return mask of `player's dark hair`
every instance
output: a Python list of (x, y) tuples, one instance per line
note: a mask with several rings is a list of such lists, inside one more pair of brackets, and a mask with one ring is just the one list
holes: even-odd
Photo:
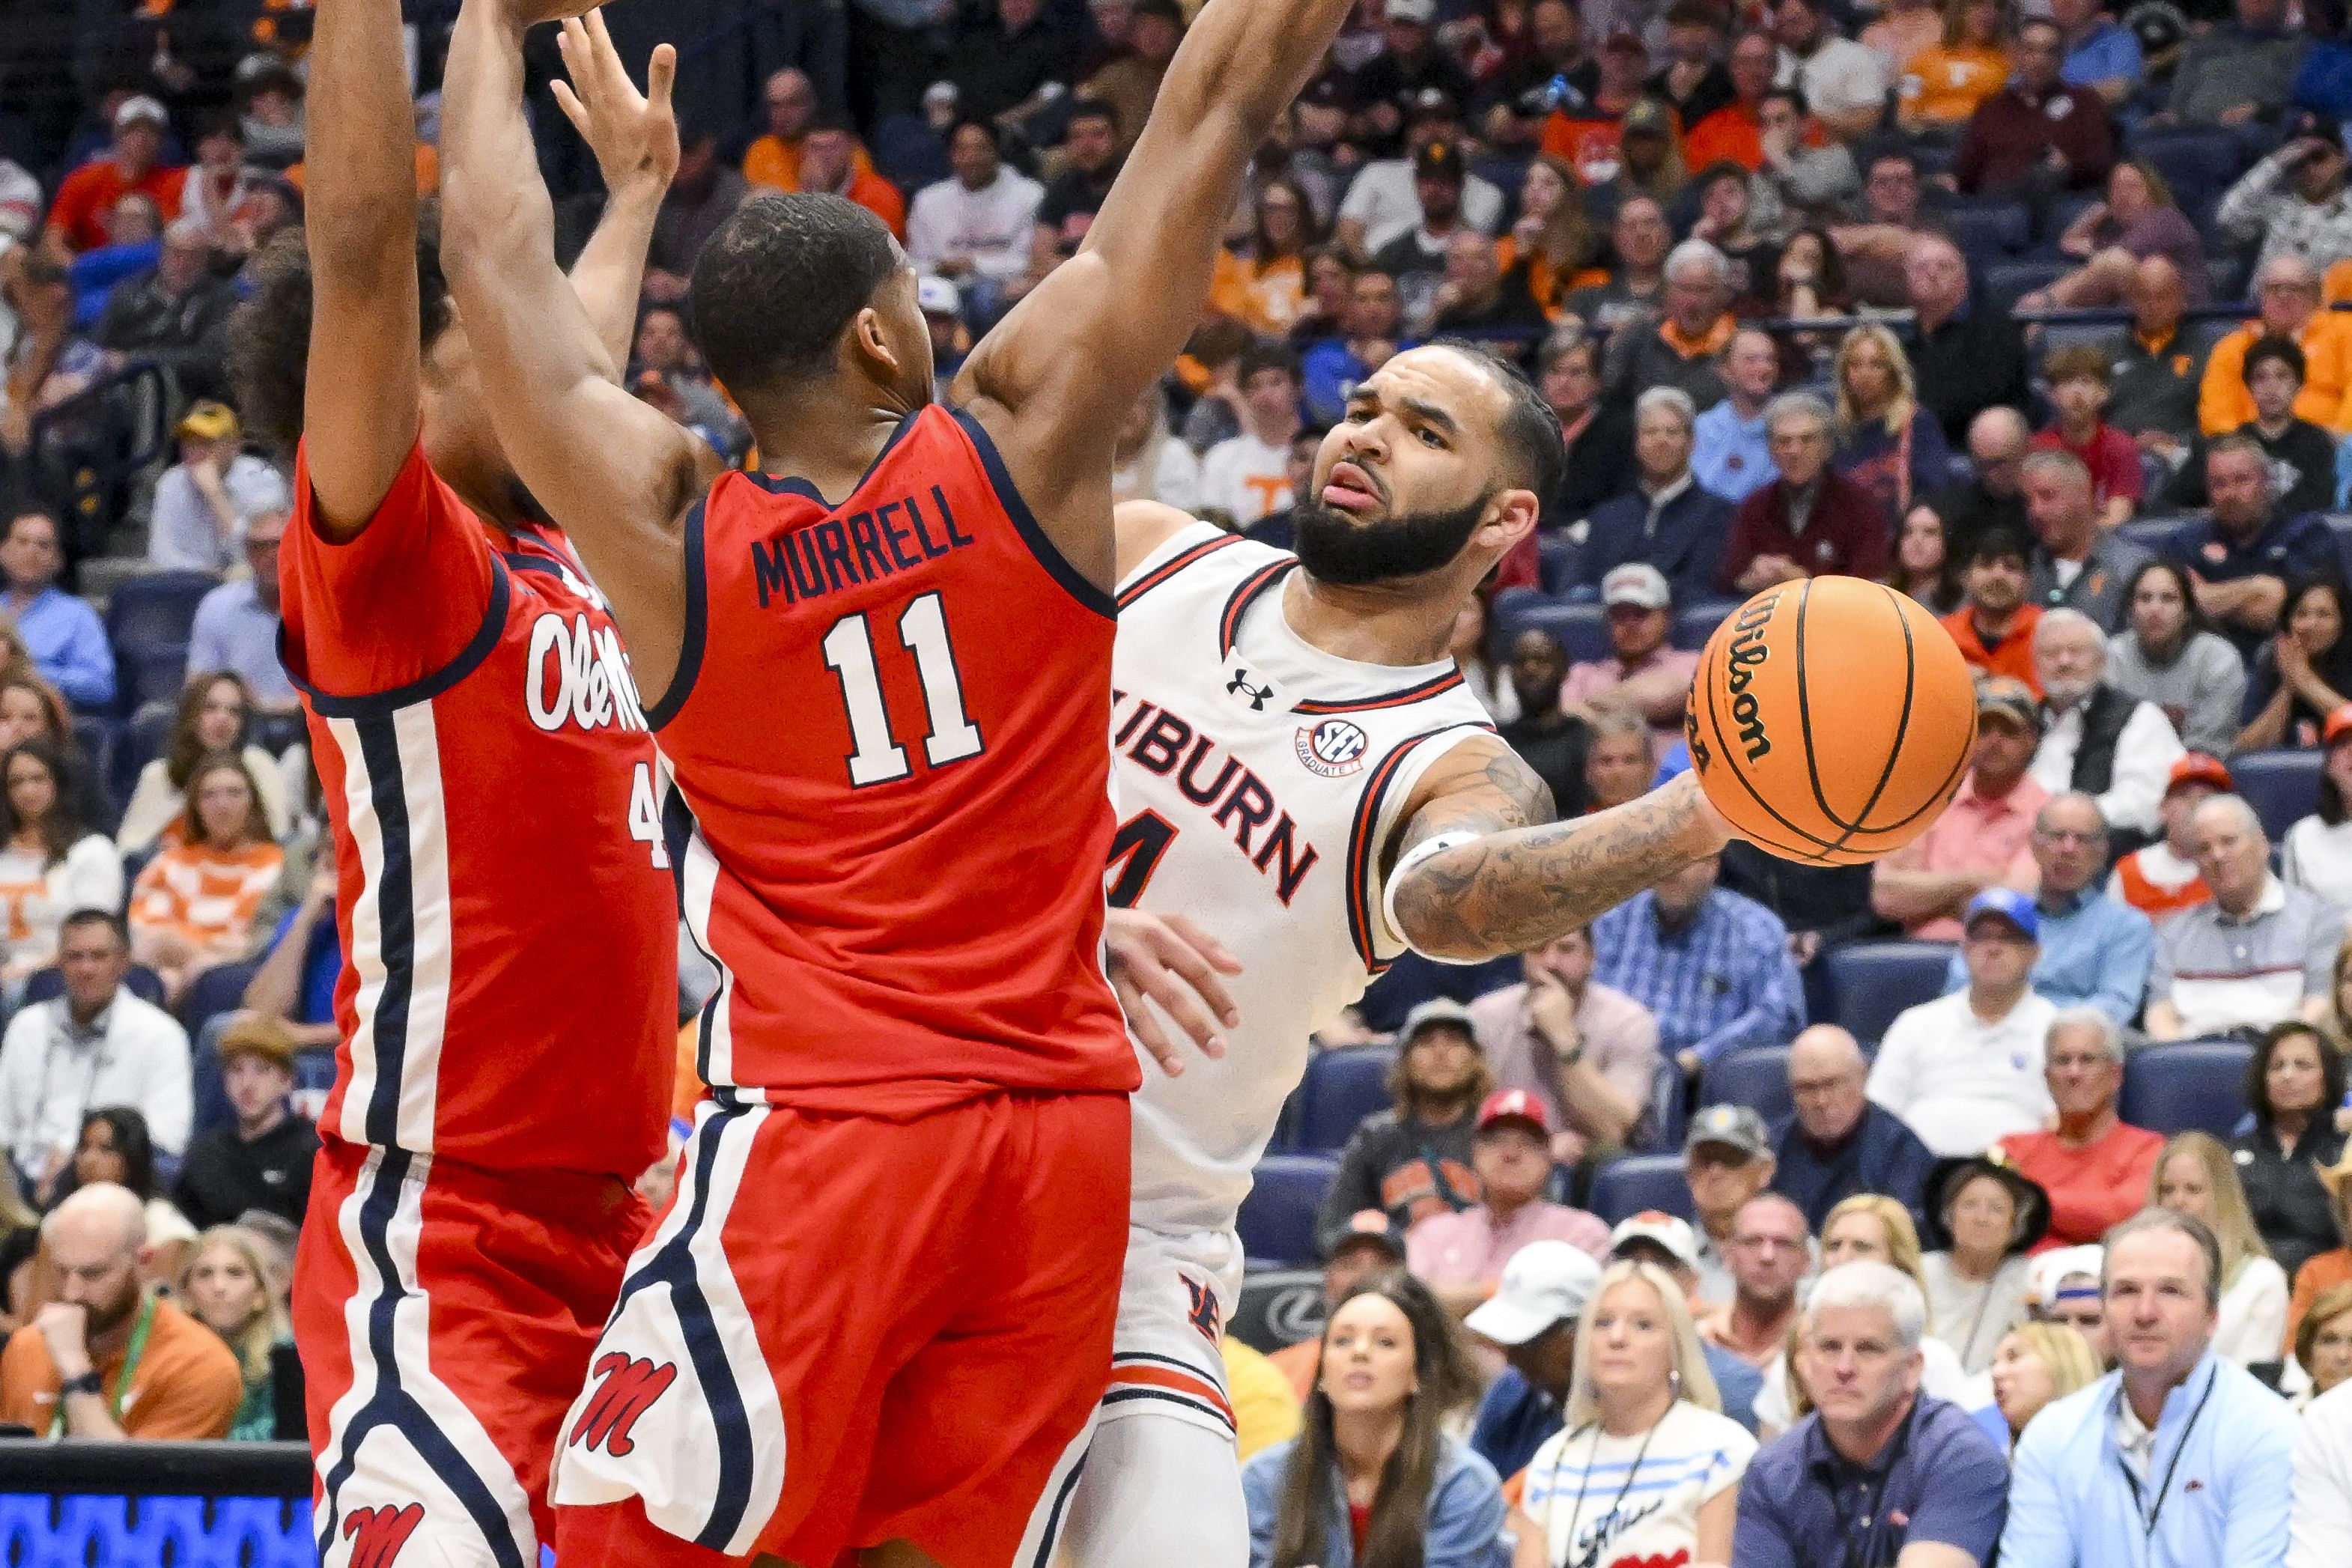
[(1469, 358), (1495, 375), (1504, 389), (1509, 403), (1496, 433), (1511, 468), (1507, 480), (1513, 488), (1527, 489), (1547, 505), (1564, 483), (1568, 458), (1559, 422), (1538, 387), (1517, 363), (1480, 344), (1459, 339), (1441, 338), (1433, 344)]
[[(254, 267), (255, 289), (231, 318), (228, 366), (244, 428), (250, 437), (290, 457), (302, 433), (310, 342), (314, 310), (313, 283), (304, 229), (298, 226), (282, 230), (266, 244)], [(428, 202), (419, 206), (415, 260), (420, 293), (420, 349), (429, 349), (453, 320), (448, 287), (440, 264), (438, 204)]]
[(713, 235), (695, 264), (688, 300), (690, 331), (710, 373), (740, 399), (772, 394), (788, 382), (830, 370), (842, 332), (903, 263), (883, 220), (860, 205), (829, 194), (801, 194), (761, 197), (740, 207)]
[(1967, 565), (1973, 566), (1993, 563), (2012, 558), (2023, 565), (2032, 560), (2032, 542), (2023, 530), (2003, 524), (1995, 524), (1982, 530), (1972, 543), (1967, 557)]
[(2250, 387), (2256, 370), (2263, 363), (2276, 362), (2291, 368), (2299, 385), (2307, 380), (2306, 356), (2301, 347), (2292, 340), (2283, 335), (2265, 333), (2247, 348), (2242, 363), (2242, 380)]

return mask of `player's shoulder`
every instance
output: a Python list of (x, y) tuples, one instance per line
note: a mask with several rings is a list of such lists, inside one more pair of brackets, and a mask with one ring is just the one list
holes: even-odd
[[(1181, 576), (1193, 583), (1214, 577), (1218, 582), (1238, 581), (1262, 570), (1296, 559), (1287, 552), (1158, 503), (1129, 503), (1117, 510), (1124, 539), (1130, 520), (1136, 524), (1138, 552), (1118, 584), (1118, 598), (1122, 611), (1130, 608), (1148, 595)], [(1129, 563), (1130, 550), (1122, 547), (1122, 564)]]

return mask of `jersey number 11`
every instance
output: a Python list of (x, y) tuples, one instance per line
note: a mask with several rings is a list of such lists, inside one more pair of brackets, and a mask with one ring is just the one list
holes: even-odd
[[(913, 771), (905, 749), (894, 741), (883, 696), (867, 612), (845, 616), (828, 631), (821, 645), (826, 665), (835, 673), (842, 690), (854, 750), (846, 759), (851, 784), (859, 788), (905, 778)], [(935, 768), (980, 754), (985, 747), (979, 728), (968, 718), (940, 593), (919, 595), (897, 619), (899, 641), (914, 657), (931, 727), (923, 743), (927, 763)]]

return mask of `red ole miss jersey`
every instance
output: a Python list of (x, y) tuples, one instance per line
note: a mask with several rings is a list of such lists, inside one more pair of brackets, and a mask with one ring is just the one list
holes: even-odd
[(425, 463), (415, 450), (367, 528), (340, 545), (316, 532), (307, 463), (297, 460), (297, 510), (282, 546), (283, 659), (303, 696), (336, 846), (338, 927), (346, 960), (337, 992), (338, 1072), (320, 1128), (332, 1137), (503, 1169), (558, 1169), (633, 1179), (662, 1153), (674, 1058), (677, 905), (655, 807), (654, 750), (611, 620), (561, 537), (550, 530), (493, 536)]
[(1109, 673), (1116, 605), (1071, 567), (1036, 525), (984, 431), (967, 416), (936, 405), (906, 418), (851, 495), (834, 507), (800, 479), (725, 474), (687, 519), (688, 632), (673, 689), (646, 710), (675, 780), (664, 811), (687, 926), (722, 976), (700, 1023), (699, 1065), (706, 1082), (783, 1104), (861, 1114), (908, 1117), (996, 1089), (1130, 1091), (1140, 1079), (1122, 1017), (1101, 968), (1102, 873), (1114, 827), (1108, 793)]

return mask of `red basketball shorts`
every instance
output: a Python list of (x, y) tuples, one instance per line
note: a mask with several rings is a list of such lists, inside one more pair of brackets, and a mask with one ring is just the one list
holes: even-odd
[(293, 1325), (304, 1368), (320, 1549), (325, 1568), (362, 1568), (402, 1559), (491, 1568), (538, 1568), (540, 1543), (552, 1539), (546, 1482), (561, 1422), (586, 1377), (592, 1350), (619, 1290), (626, 1258), (648, 1224), (646, 1207), (621, 1181), (561, 1173), (503, 1173), (329, 1138), (318, 1157), (293, 1285)]
[(622, 1296), (563, 1433), (554, 1483), (561, 1568), (638, 1568), (642, 1563), (719, 1563), (763, 1552), (814, 1568), (831, 1568), (842, 1552), (902, 1539), (953, 1568), (1045, 1564), (1063, 1522), (1108, 1376), (1127, 1231), (1130, 1123), (1126, 1096), (995, 1094), (903, 1121), (818, 1113), (761, 1104), (703, 1106), (671, 1208), (630, 1261)]

